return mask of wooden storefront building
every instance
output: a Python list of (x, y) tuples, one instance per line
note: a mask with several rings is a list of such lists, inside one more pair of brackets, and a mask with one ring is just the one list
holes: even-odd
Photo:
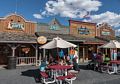
[(106, 41), (97, 37), (97, 34), (96, 23), (85, 22), (72, 20), (69, 20), (70, 28), (70, 35), (72, 35), (76, 37), (78, 37), (83, 40), (85, 41), (83, 43), (79, 43), (79, 47), (80, 51), (79, 49), (80, 56), (79, 54), (80, 58), (81, 63), (82, 62), (85, 62), (91, 59), (93, 51), (94, 52), (96, 52), (97, 54), (98, 50), (97, 48), (99, 48), (97, 47), (105, 43)]
[(91, 54), (93, 51), (97, 52), (97, 47), (103, 44), (109, 40), (104, 39), (100, 32), (102, 32), (102, 31), (107, 29), (111, 31), (108, 31), (113, 34), (112, 36), (114, 35), (114, 31), (108, 27), (101, 27), (96, 27), (96, 23), (82, 22), (81, 21), (69, 20), (69, 26), (65, 26), (61, 24), (60, 23), (56, 18), (52, 19), (49, 23), (39, 23), (31, 21), (27, 21), (25, 18), (20, 15), (15, 14), (11, 14), (5, 17), (1, 18), (0, 19), (0, 65), (6, 65), (8, 61), (7, 58), (8, 56), (12, 56), (17, 58), (17, 65), (38, 65), (40, 61), (41, 57), (43, 57), (43, 50), (40, 50), (39, 48), (40, 44), (37, 43), (37, 38), (40, 36), (44, 36), (46, 37), (48, 42), (50, 41), (57, 36), (62, 38), (79, 46), (77, 48), (79, 53), (78, 54), (80, 62), (85, 62), (91, 59)]
[(15, 14), (11, 14), (5, 17), (1, 18), (0, 19), (0, 65), (7, 65), (8, 60), (7, 59), (8, 56), (12, 56), (17, 58), (17, 65), (31, 64), (32, 63), (36, 64), (37, 60), (36, 62), (38, 53), (37, 40), (36, 42), (37, 37), (35, 35), (36, 22), (29, 21), (25, 20), (22, 16)]

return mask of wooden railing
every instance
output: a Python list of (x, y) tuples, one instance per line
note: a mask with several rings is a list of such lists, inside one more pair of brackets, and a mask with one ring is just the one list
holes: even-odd
[(36, 65), (36, 57), (17, 57), (17, 66), (30, 65)]

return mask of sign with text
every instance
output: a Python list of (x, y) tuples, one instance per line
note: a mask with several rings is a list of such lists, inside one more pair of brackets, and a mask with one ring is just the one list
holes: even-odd
[(79, 34), (83, 34), (81, 35), (85, 34), (86, 35), (90, 34), (90, 32), (88, 28), (81, 28), (83, 27), (79, 28), (78, 29)]
[(110, 35), (110, 32), (108, 31), (102, 31), (102, 35)]
[(59, 30), (59, 26), (57, 25), (51, 25), (50, 28), (50, 30)]
[(10, 29), (15, 29), (20, 30), (24, 30), (24, 25), (20, 23), (13, 22), (9, 22), (8, 27)]

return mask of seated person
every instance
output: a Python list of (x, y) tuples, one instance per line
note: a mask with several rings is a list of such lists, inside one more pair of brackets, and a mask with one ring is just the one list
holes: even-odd
[(72, 75), (77, 75), (80, 70), (78, 63), (77, 64), (76, 59), (73, 59), (73, 69), (72, 70), (68, 70), (68, 74), (72, 74), (70, 75), (74, 74)]
[(71, 65), (73, 64), (69, 61), (71, 60), (68, 60), (66, 61), (67, 65)]
[(80, 71), (80, 69), (78, 63), (77, 64), (76, 59), (73, 59), (73, 69), (76, 71)]
[(108, 63), (110, 61), (110, 57), (107, 55), (106, 54), (104, 61), (104, 63)]
[(41, 72), (42, 71), (45, 71), (45, 69), (47, 65), (47, 63), (45, 59), (43, 59), (39, 68)]
[(65, 65), (64, 61), (62, 60), (64, 59), (60, 59), (59, 65), (60, 64), (61, 65)]

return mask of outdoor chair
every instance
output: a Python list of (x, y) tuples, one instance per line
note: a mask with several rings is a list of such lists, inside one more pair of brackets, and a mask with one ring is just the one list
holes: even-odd
[(49, 75), (44, 72), (40, 72), (41, 78), (41, 82), (45, 84), (55, 83), (53, 82), (55, 82), (55, 78), (50, 78), (47, 76)]

